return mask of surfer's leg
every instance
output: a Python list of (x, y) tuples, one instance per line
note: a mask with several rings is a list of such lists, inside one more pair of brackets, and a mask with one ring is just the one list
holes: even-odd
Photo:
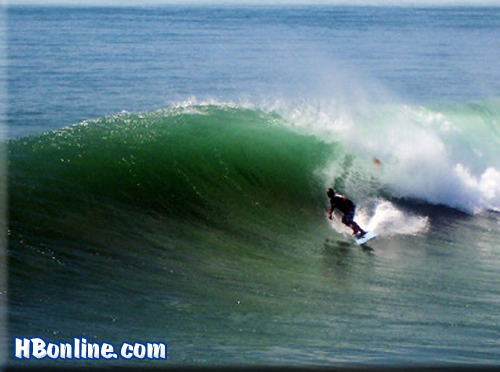
[(344, 214), (342, 221), (344, 224), (352, 229), (354, 235), (358, 235), (359, 233), (359, 237), (365, 236), (366, 232), (353, 220), (354, 216), (354, 210), (353, 212)]
[(353, 229), (354, 229), (358, 232), (355, 233), (357, 236), (359, 232), (359, 237), (361, 237), (365, 235), (366, 233), (356, 222), (352, 221)]
[(352, 213), (347, 213), (343, 215), (342, 221), (344, 224), (352, 229), (354, 235), (358, 235), (358, 233), (362, 235), (366, 234), (365, 233), (359, 226), (356, 222), (353, 221), (354, 215), (353, 211)]

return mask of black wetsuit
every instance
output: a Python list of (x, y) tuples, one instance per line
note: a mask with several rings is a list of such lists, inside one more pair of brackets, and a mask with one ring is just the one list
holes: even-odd
[(355, 212), (355, 205), (352, 201), (341, 195), (336, 195), (332, 198), (330, 198), (330, 202), (332, 210), (336, 208), (340, 210), (343, 214), (342, 222), (345, 224), (348, 224), (353, 221)]

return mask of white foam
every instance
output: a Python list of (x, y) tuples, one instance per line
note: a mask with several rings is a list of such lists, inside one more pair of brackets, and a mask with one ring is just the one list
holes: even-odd
[(418, 216), (406, 213), (399, 210), (391, 203), (387, 201), (383, 201), (376, 206), (374, 214), (370, 217), (364, 213), (360, 213), (359, 218), (359, 222), (364, 225), (366, 230), (375, 231), (381, 236), (402, 235), (416, 235), (427, 231), (429, 225), (429, 221), (428, 217)]
[(482, 207), (493, 210), (500, 211), (500, 172), (492, 167), (486, 169), (484, 173), (479, 177), (473, 176), (468, 168), (461, 164), (457, 164), (455, 168), (455, 173), (459, 181), (466, 192), (466, 196), (469, 200), (470, 205), (469, 208), (474, 210), (474, 212), (480, 212)]
[[(367, 177), (376, 177), (382, 185), (396, 196), (417, 198), (433, 204), (442, 204), (471, 213), (476, 213), (485, 209), (500, 210), (500, 179), (498, 151), (495, 150), (494, 133), (485, 125), (479, 130), (480, 123), (483, 118), (480, 113), (459, 114), (449, 117), (445, 114), (422, 107), (413, 107), (401, 104), (356, 106), (345, 108), (335, 104), (325, 108), (324, 103), (295, 109), (289, 117), (297, 126), (306, 132), (317, 136), (326, 142), (341, 142), (349, 153), (356, 155), (358, 162), (352, 171), (360, 171), (360, 163), (370, 164), (362, 170), (370, 169), (371, 174)], [(333, 159), (333, 164), (327, 165), (323, 171), (325, 185), (332, 183), (332, 179), (340, 176), (338, 159)], [(360, 185), (355, 184), (343, 191), (348, 195), (355, 196)], [(371, 162), (374, 157), (380, 160), (381, 167), (375, 168)]]

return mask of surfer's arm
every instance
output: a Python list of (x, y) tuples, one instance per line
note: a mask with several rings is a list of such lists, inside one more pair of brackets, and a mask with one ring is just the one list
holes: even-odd
[(328, 217), (331, 221), (332, 217), (332, 214), (335, 208), (334, 204), (332, 203), (331, 203), (328, 215)]

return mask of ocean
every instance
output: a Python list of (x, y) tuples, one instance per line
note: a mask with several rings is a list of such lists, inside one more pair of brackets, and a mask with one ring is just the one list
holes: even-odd
[[(8, 263), (7, 328), (3, 350), (6, 366), (23, 367), (322, 366), (347, 367), (456, 366), (499, 366), (500, 357), (500, 7), (395, 7), (285, 6), (42, 7), (10, 5), (7, 9), (7, 124), (2, 130), (6, 161)], [(55, 358), (57, 347), (47, 348), (47, 357), (17, 357), (16, 339), (37, 340), (58, 345), (77, 339), (100, 345), (163, 343), (168, 350), (165, 358)], [(379, 235), (364, 247), (357, 246), (337, 214), (329, 221), (326, 187), (334, 187), (357, 203), (355, 221)]]

